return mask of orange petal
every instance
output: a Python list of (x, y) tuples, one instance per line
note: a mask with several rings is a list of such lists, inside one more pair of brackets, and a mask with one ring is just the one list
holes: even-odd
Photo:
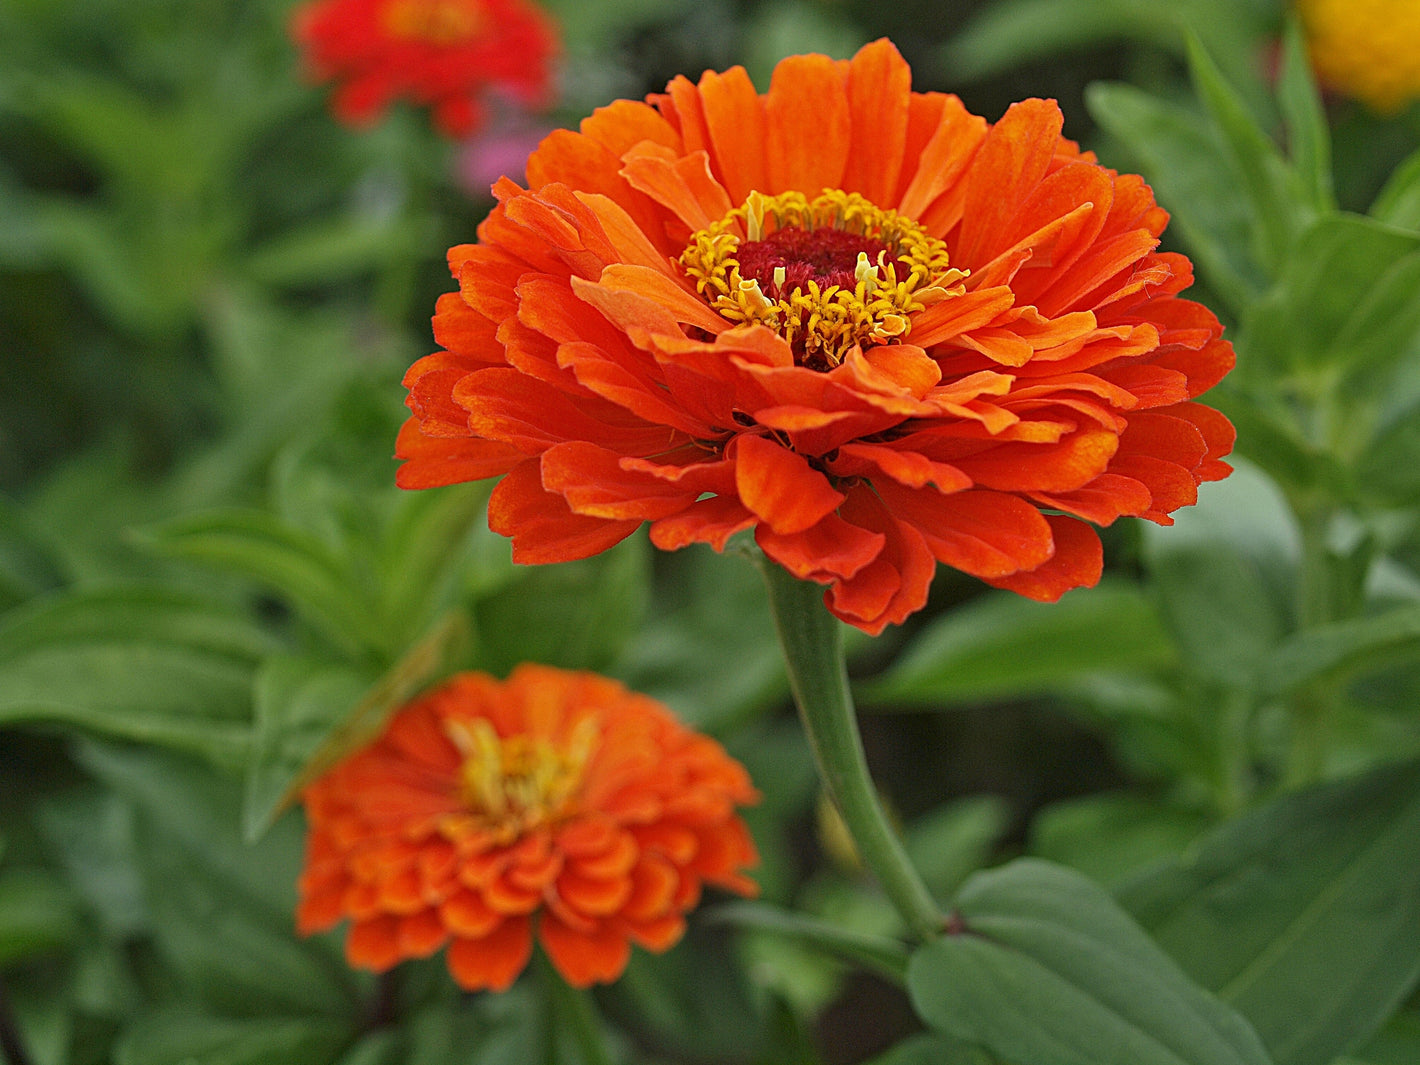
[(1091, 587), (1098, 583), (1102, 570), (1102, 549), (1098, 535), (1091, 527), (1072, 518), (1059, 515), (1047, 515), (1046, 520), (1050, 523), (1055, 547), (1053, 554), (1049, 560), (1036, 568), (999, 578), (987, 578), (988, 583), (1040, 601), (1053, 602), (1066, 592), (1077, 587)]
[(452, 933), (460, 937), (479, 938), (487, 934), (504, 920), (503, 916), (489, 907), (478, 892), (462, 890), (439, 905), (438, 912), (441, 920)]
[(654, 520), (680, 512), (697, 498), (699, 490), (688, 490), (645, 473), (624, 468), (618, 454), (582, 441), (570, 441), (549, 449), (542, 456), (541, 475), (544, 488), (562, 496), (575, 514), (606, 519)]
[(1104, 473), (1081, 488), (1068, 493), (1031, 493), (1030, 498), (1040, 506), (1060, 510), (1102, 526), (1108, 526), (1119, 517), (1142, 515), (1151, 508), (1152, 496), (1146, 485), (1134, 478), (1114, 473)]
[(737, 438), (735, 456), (736, 484), (740, 500), (776, 533), (784, 535), (802, 532), (832, 513), (845, 497), (833, 488), (825, 475), (810, 466), (806, 459), (762, 437), (745, 435)]
[(573, 513), (561, 496), (543, 489), (538, 460), (531, 460), (514, 468), (495, 487), (489, 501), (489, 528), (513, 539), (513, 559), (523, 564), (566, 561), (589, 557), (607, 549), (624, 539), (640, 526), (640, 520), (609, 521)]
[(478, 439), (453, 439), (429, 436), (422, 431), (417, 418), (410, 418), (402, 426), (396, 442), (396, 457), (404, 462), (396, 472), (396, 483), (400, 488), (413, 489), (426, 488), (486, 479), (505, 473), (526, 456), (516, 448), (501, 442)]
[(628, 182), (672, 212), (692, 231), (704, 229), (725, 216), (734, 205), (723, 187), (711, 174), (708, 155), (704, 151), (682, 156), (668, 149), (657, 152), (645, 146), (639, 146), (626, 155), (622, 172)]
[(549, 913), (544, 913), (539, 925), (539, 938), (550, 960), (568, 983), (575, 987), (587, 987), (594, 983), (614, 981), (623, 971), (630, 958), (630, 946), (625, 936), (605, 926), (593, 933), (575, 931)]
[(823, 580), (852, 577), (876, 558), (882, 549), (885, 539), (883, 534), (867, 531), (844, 520), (835, 514), (830, 514), (811, 528), (799, 533), (782, 535), (763, 525), (756, 529), (755, 539), (765, 554), (801, 579)]
[(346, 957), (352, 967), (379, 972), (392, 968), (402, 957), (398, 938), (399, 918), (383, 915), (367, 920), (357, 921), (352, 926), (346, 939)]
[(1119, 446), (1119, 438), (1112, 432), (1100, 430), (1073, 432), (1055, 444), (1006, 443), (974, 455), (960, 458), (954, 463), (976, 483), (982, 487), (1014, 492), (1070, 492), (1082, 487), (1105, 470)]
[(621, 876), (605, 879), (595, 879), (565, 870), (556, 882), (556, 891), (563, 901), (579, 913), (589, 916), (606, 916), (619, 910), (632, 893), (632, 883), (627, 877)]
[(532, 936), (528, 918), (509, 918), (488, 935), (477, 938), (455, 938), (450, 944), (446, 953), (447, 965), (456, 982), (466, 990), (475, 991), (485, 989), (496, 991), (507, 990), (526, 966), (532, 954)]
[(973, 162), (968, 181), (963, 218), (953, 257), (958, 267), (972, 267), (985, 264), (993, 255), (990, 250), (1000, 234), (1009, 230), (1024, 200), (1043, 178), (1055, 152), (1064, 119), (1055, 101), (1032, 99), (1013, 104), (999, 122), (991, 128)]
[(835, 62), (823, 55), (806, 55), (786, 57), (774, 69), (769, 92), (765, 99), (768, 187), (760, 191), (772, 194), (797, 190), (812, 197), (825, 188), (840, 188), (851, 147), (851, 121), (843, 76)]
[[(985, 119), (969, 113), (955, 95), (928, 94), (912, 98), (905, 156), (909, 163), (904, 176), (908, 178), (897, 209), (907, 216), (925, 224), (927, 212), (957, 186), (975, 156), (988, 128)], [(960, 206), (953, 206), (939, 224), (928, 227), (934, 236), (943, 236), (960, 216)], [(918, 143), (924, 132), (928, 138), (918, 149)], [(961, 196), (953, 195), (951, 199), (960, 201)], [(955, 265), (966, 266), (963, 259)], [(954, 261), (960, 253), (953, 251)]]
[(882, 445), (854, 442), (840, 446), (838, 456), (829, 467), (836, 476), (872, 476), (881, 474), (909, 487), (920, 488), (932, 483), (944, 493), (970, 488), (973, 480), (957, 466), (932, 460), (917, 452)]
[(1035, 507), (1013, 495), (973, 489), (944, 496), (933, 489), (909, 489), (887, 482), (875, 486), (891, 512), (920, 531), (937, 560), (975, 576), (991, 579), (1038, 567), (1049, 558), (1053, 550), (1049, 525)]
[(424, 910), (401, 919), (398, 927), (397, 938), (402, 957), (417, 958), (427, 957), (444, 945), (448, 938), (448, 930), (435, 910)]
[(733, 496), (715, 496), (698, 500), (679, 514), (653, 522), (650, 531), (650, 539), (655, 546), (663, 550), (677, 550), (692, 543), (708, 543), (718, 551), (723, 551), (730, 537), (754, 525), (758, 518)]
[(723, 73), (707, 72), (699, 80), (698, 87), (705, 120), (713, 147), (714, 167), (733, 202), (742, 204), (752, 190), (769, 191), (765, 157), (766, 123), (764, 104), (743, 67), (735, 66)]
[(897, 49), (886, 39), (881, 39), (861, 48), (850, 62), (846, 89), (851, 120), (852, 142), (840, 187), (847, 191), (856, 191), (878, 206), (892, 206), (903, 164), (903, 154), (907, 133), (912, 73)]

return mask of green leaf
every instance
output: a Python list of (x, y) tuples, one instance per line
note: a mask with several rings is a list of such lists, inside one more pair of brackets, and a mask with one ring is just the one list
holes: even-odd
[(274, 1013), (348, 1015), (354, 1010), (356, 980), (325, 939), (299, 940), (295, 931), (296, 883), (304, 847), (297, 819), (282, 821), (256, 845), (243, 844), (238, 832), (240, 802), (236, 782), (161, 752), (138, 748), (124, 749), (87, 743), (77, 749), (79, 764), (137, 807), (136, 841), (155, 941), (188, 990), (208, 1007), (236, 1017)]
[(1095, 588), (1074, 591), (1055, 604), (1040, 604), (1009, 593), (989, 593), (946, 614), (920, 633), (882, 676), (858, 688), (864, 704), (940, 707), (1050, 693), (1092, 673), (1115, 670), (1147, 670), (1170, 665), (1175, 659), (1174, 647), (1147, 597), (1131, 584), (1106, 582)]
[(1399, 654), (1412, 653), (1420, 646), (1420, 607), (1403, 606), (1375, 616), (1329, 623), (1296, 633), (1282, 643), (1260, 663), (1258, 686), (1264, 696), (1276, 696), (1321, 679), (1343, 677), (1386, 664)]
[(0, 724), (28, 722), (76, 727), (99, 734), (176, 747), (228, 765), (241, 758), (247, 745), (252, 673), (258, 656), (276, 646), (255, 624), (219, 604), (154, 588), (70, 592), (33, 602), (6, 614), (0, 628)]
[(512, 571), (511, 557), (502, 551), (495, 560), (484, 557), (490, 533), (486, 532), (486, 505), (492, 481), (402, 494), (397, 509), (382, 538), (380, 615), (393, 627), (406, 633), (422, 631), (465, 585), (471, 569), (477, 570), (473, 578), (481, 587), (494, 588), (498, 578)]
[(1299, 20), (1292, 18), (1286, 23), (1277, 99), (1286, 127), (1289, 151), (1293, 165), (1308, 195), (1311, 205), (1319, 214), (1334, 210), (1336, 205), (1332, 184), (1330, 133), (1326, 117), (1312, 73), (1305, 37)]
[(74, 644), (122, 642), (162, 644), (184, 647), (238, 664), (252, 665), (281, 645), (251, 619), (220, 602), (185, 592), (150, 585), (77, 590), (35, 601), (0, 617), (0, 662), (41, 648)]
[(5, 496), (0, 496), (0, 608), (4, 608), (58, 588), (65, 583), (62, 568), (53, 552), (32, 527), (22, 508)]
[[(1403, 1012), (1393, 1017), (1380, 1032), (1355, 1054), (1358, 1065), (1411, 1065), (1420, 1060), (1420, 1015), (1413, 1012)], [(1337, 1065), (1351, 1065), (1352, 1059), (1346, 1058)]]
[(386, 634), (376, 630), (377, 621), (369, 608), (367, 589), (350, 573), (341, 556), (321, 540), (264, 511), (225, 509), (175, 520), (143, 531), (146, 539), (156, 549), (171, 556), (185, 558), (252, 579), (285, 600), (346, 649), (355, 650), (381, 646)]
[(632, 688), (667, 703), (685, 722), (698, 729), (714, 731), (739, 718), (782, 702), (789, 688), (767, 604), (762, 577), (745, 558), (732, 552), (718, 553), (703, 545), (696, 545), (658, 560), (658, 600), (635, 638), (629, 640), (613, 672)]
[(959, 1041), (932, 1034), (918, 1034), (903, 1040), (884, 1053), (869, 1060), (865, 1065), (996, 1065), (985, 1051)]
[(1231, 687), (1245, 687), (1252, 683), (1257, 667), (1282, 637), (1288, 622), (1283, 607), (1275, 601), (1257, 560), (1237, 553), (1226, 541), (1170, 546), (1174, 549), (1154, 552), (1149, 567), (1150, 582), (1158, 596), (1159, 608), (1180, 649), (1180, 659), (1196, 674)]
[(1305, 200), (1296, 173), (1289, 168), (1276, 145), (1259, 126), (1236, 90), (1229, 84), (1196, 36), (1189, 36), (1188, 59), (1194, 87), (1212, 117), (1231, 161), (1231, 174), (1249, 202), (1255, 219), (1253, 247), (1258, 260), (1274, 274), (1293, 258), (1290, 251), (1297, 234), (1313, 214)]
[(538, 566), (527, 571), (521, 579), (477, 602), (475, 609), (481, 666), (496, 674), (504, 674), (521, 661), (538, 661), (564, 668), (606, 670), (638, 628), (645, 610), (649, 583), (649, 547), (643, 535), (636, 535), (596, 557), (574, 562)]
[(283, 809), (295, 781), (326, 737), (349, 717), (370, 686), (370, 676), (348, 666), (296, 656), (277, 655), (266, 660), (256, 675), (254, 693), (255, 726), (243, 808), (244, 837), (250, 842), (258, 840)]
[(1251, 251), (1254, 220), (1246, 198), (1238, 196), (1228, 157), (1221, 148), (1215, 130), (1194, 111), (1160, 99), (1130, 85), (1097, 83), (1088, 86), (1084, 99), (1094, 121), (1125, 145), (1152, 186), (1159, 200), (1172, 213), (1171, 231), (1180, 233), (1195, 262), (1215, 292), (1238, 312), (1266, 288), (1266, 272)]
[(933, 892), (943, 898), (952, 896), (967, 877), (985, 865), (994, 848), (1005, 834), (1011, 820), (1008, 805), (1000, 797), (984, 795), (953, 800), (916, 819), (908, 826), (904, 841), (908, 854), (924, 881)]
[(909, 952), (899, 941), (843, 927), (762, 902), (744, 901), (727, 903), (716, 907), (706, 915), (709, 920), (773, 933), (839, 958), (849, 960), (866, 967), (898, 983), (904, 980)]
[(15, 867), (0, 871), (0, 967), (62, 948), (77, 939), (80, 928), (74, 897), (66, 887), (51, 874), (37, 868)]
[(1210, 827), (1210, 820), (1199, 812), (1126, 793), (1101, 793), (1053, 804), (1036, 816), (1031, 827), (1031, 854), (1072, 867), (1109, 888), (1138, 870), (1178, 856), (1186, 846)]
[(1370, 208), (1369, 215), (1377, 221), (1404, 229), (1420, 230), (1420, 149), (1405, 159), (1393, 172)]
[(255, 727), (243, 806), (243, 835), (250, 843), (258, 839), (296, 798), (305, 784), (354, 750), (374, 741), (392, 713), (443, 671), (454, 646), (466, 640), (466, 616), (454, 612), (413, 644), (405, 656), (381, 677), (372, 680), (368, 673), (345, 665), (307, 658), (278, 656), (268, 659), (257, 676), (255, 691)]
[(1187, 857), (1122, 891), (1121, 902), (1191, 976), (1249, 1018), (1279, 1065), (1322, 1065), (1372, 1035), (1420, 979), (1420, 763), (1413, 761), (1381, 769), (1358, 779), (1327, 784), (1283, 798), (1213, 832), (1195, 845)]
[(1324, 217), (1301, 234), (1294, 251), (1280, 271), (1277, 284), (1246, 318), (1236, 344), (1247, 360), (1254, 360), (1253, 373), (1303, 374), (1316, 399), (1336, 381), (1319, 373), (1332, 367), (1350, 376), (1379, 367), (1403, 354), (1420, 326), (1420, 299), (1415, 290), (1420, 234), (1399, 230), (1358, 215), (1336, 214)]
[(1420, 404), (1401, 411), (1366, 444), (1356, 462), (1355, 478), (1358, 489), (1366, 498), (1394, 505), (1412, 506), (1420, 502)]
[(958, 896), (956, 918), (965, 928), (919, 947), (908, 966), (908, 989), (917, 1011), (932, 1028), (969, 1043), (981, 1044), (1003, 1059), (1041, 1065), (1099, 1065), (1101, 1058), (1136, 1065), (1266, 1065), (1270, 1061), (1255, 1033), (1239, 1015), (1194, 985), (1098, 886), (1076, 873), (1040, 861), (1023, 859), (973, 877)]
[(236, 1020), (175, 1009), (148, 1015), (128, 1028), (114, 1045), (114, 1065), (252, 1065), (320, 1065), (334, 1061), (355, 1036), (349, 1027), (324, 1019), (268, 1017)]

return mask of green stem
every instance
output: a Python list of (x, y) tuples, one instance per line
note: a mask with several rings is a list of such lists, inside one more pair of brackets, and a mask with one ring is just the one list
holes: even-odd
[[(1334, 511), (1328, 505), (1294, 504), (1301, 537), (1301, 554), (1297, 610), (1299, 631), (1306, 631), (1333, 620), (1338, 593), (1337, 563), (1328, 545), (1328, 536)], [(1305, 686), (1293, 696), (1290, 708), (1292, 738), (1285, 781), (1294, 788), (1317, 782), (1323, 775), (1328, 731), (1336, 700), (1336, 691), (1330, 683)]]
[(867, 868), (872, 871), (912, 932), (919, 939), (928, 940), (942, 933), (944, 918), (886, 816), (868, 770), (849, 687), (839, 625), (823, 604), (821, 586), (795, 578), (780, 566), (766, 559), (762, 563), (773, 615), (786, 662), (792, 691), (826, 790), (842, 816)]

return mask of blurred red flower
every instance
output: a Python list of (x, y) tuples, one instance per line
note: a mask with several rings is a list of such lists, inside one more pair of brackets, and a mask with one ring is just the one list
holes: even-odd
[(432, 108), (435, 125), (450, 137), (463, 137), (478, 128), (483, 118), (482, 93), (497, 89), (531, 106), (545, 103), (551, 84), (550, 62), (557, 50), (556, 24), (537, 7), (525, 0), (314, 0), (293, 13), (293, 32), (316, 79), (340, 82), (332, 104), (339, 119), (353, 125), (367, 125), (379, 117), (391, 101), (401, 97)]
[(992, 126), (949, 95), (911, 92), (909, 68), (889, 42), (877, 41), (846, 62), (810, 55), (780, 62), (767, 94), (757, 94), (741, 68), (675, 81), (646, 104), (622, 100), (544, 141), (527, 163), (528, 190), (504, 180), (476, 244), (452, 248), (448, 258), (461, 290), (441, 297), (433, 326), (443, 350), (418, 361), (405, 376), (412, 413), (397, 441), (400, 485), (419, 488), (506, 474), (491, 496), (489, 525), (511, 538), (518, 562), (565, 561), (602, 551), (650, 520), (653, 543), (670, 550), (699, 540), (721, 549), (732, 534), (751, 527), (763, 553), (798, 577), (828, 585), (827, 607), (871, 634), (923, 607), (937, 561), (1043, 601), (1098, 580), (1103, 560), (1095, 525), (1133, 514), (1167, 525), (1170, 511), (1195, 501), (1199, 482), (1225, 476), (1234, 432), (1224, 416), (1192, 399), (1219, 380), (1235, 362), (1213, 313), (1176, 295), (1193, 281), (1187, 258), (1155, 250), (1168, 218), (1141, 177), (1114, 173), (1061, 135), (1062, 115), (1054, 101), (1025, 100)]
[(399, 711), (377, 743), (351, 756), (308, 787), (304, 799), (309, 827), (297, 925), (307, 935), (350, 919), (346, 950), (351, 965), (382, 972), (405, 958), (426, 956), (447, 945), (447, 964), (458, 984), (469, 989), (509, 987), (529, 961), (534, 933), (565, 980), (579, 986), (616, 979), (627, 965), (631, 942), (659, 952), (677, 942), (705, 883), (748, 895), (757, 889), (740, 871), (756, 862), (755, 847), (735, 807), (758, 800), (746, 771), (713, 740), (684, 728), (661, 704), (598, 675), (524, 664), (501, 683), (483, 674), (463, 673)]

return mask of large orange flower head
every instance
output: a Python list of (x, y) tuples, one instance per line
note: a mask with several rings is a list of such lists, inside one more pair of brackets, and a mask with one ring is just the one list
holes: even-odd
[(315, 0), (296, 10), (291, 26), (315, 78), (340, 82), (332, 103), (338, 118), (352, 125), (366, 125), (378, 118), (393, 99), (404, 98), (433, 109), (434, 123), (448, 136), (461, 137), (478, 128), (483, 116), (482, 94), (494, 87), (529, 105), (541, 104), (550, 92), (550, 63), (558, 48), (555, 24), (528, 0)]
[(784, 59), (761, 96), (741, 68), (675, 81), (647, 103), (621, 101), (546, 139), (528, 162), (528, 190), (504, 180), (477, 244), (455, 247), (448, 256), (460, 290), (440, 298), (433, 326), (442, 350), (415, 363), (405, 378), (412, 414), (398, 440), (399, 484), (414, 489), (505, 474), (489, 502), (490, 526), (513, 539), (514, 559), (537, 564), (601, 552), (649, 520), (651, 541), (667, 550), (702, 541), (721, 549), (732, 534), (751, 528), (763, 553), (798, 577), (827, 585), (827, 605), (839, 617), (873, 634), (924, 606), (937, 561), (1039, 600), (1097, 581), (1103, 561), (1095, 525), (1133, 514), (1167, 525), (1203, 481), (1224, 476), (1234, 431), (1221, 414), (1192, 400), (1231, 369), (1234, 354), (1209, 310), (1177, 296), (1193, 279), (1185, 256), (1155, 251), (1167, 218), (1140, 177), (1112, 172), (1061, 135), (1062, 114), (1052, 100), (1016, 103), (993, 127), (950, 95), (911, 92), (909, 68), (889, 42), (877, 41), (846, 62), (813, 55)]
[(447, 946), (446, 964), (465, 989), (507, 989), (527, 964), (535, 933), (558, 972), (576, 986), (613, 980), (625, 969), (633, 942), (659, 952), (677, 942), (705, 883), (747, 895), (756, 887), (741, 871), (756, 861), (755, 847), (735, 807), (758, 799), (747, 774), (717, 743), (680, 725), (662, 705), (603, 677), (524, 664), (501, 683), (484, 674), (464, 673), (399, 711), (377, 743), (353, 755), (308, 787), (304, 796), (309, 828), (297, 923), (303, 933), (325, 930), (348, 917), (347, 958), (353, 966), (380, 971)]
[(1296, 0), (1307, 33), (1312, 60), (1320, 80), (1328, 86), (1365, 102), (1380, 112), (1394, 112), (1420, 97), (1420, 3), (1415, 0)]

